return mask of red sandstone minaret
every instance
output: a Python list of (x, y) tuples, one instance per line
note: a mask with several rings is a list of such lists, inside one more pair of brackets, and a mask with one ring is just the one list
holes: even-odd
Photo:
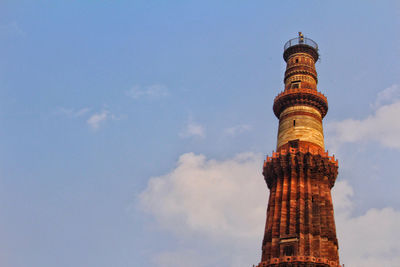
[(284, 80), (285, 88), (274, 100), (273, 111), (279, 119), (279, 126), (276, 153), (266, 158), (263, 168), (263, 175), (270, 191), (265, 231), (262, 247), (262, 257), (258, 267), (281, 267), (285, 266), (298, 267), (339, 267), (338, 247), (331, 194), (331, 189), (334, 185), (338, 169), (338, 162), (325, 151), (322, 121), (328, 110), (327, 98), (317, 90), (318, 79), (315, 64), (319, 57), (317, 44), (299, 33), (299, 37), (293, 39), (285, 43), (283, 57), (287, 64)]

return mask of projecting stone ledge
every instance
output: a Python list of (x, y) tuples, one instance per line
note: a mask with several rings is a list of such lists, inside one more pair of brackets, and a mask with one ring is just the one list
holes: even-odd
[(287, 150), (282, 149), (280, 152), (273, 153), (272, 157), (267, 156), (266, 160), (264, 161), (263, 172), (268, 188), (271, 188), (278, 178), (290, 175), (294, 172), (299, 176), (312, 176), (309, 178), (327, 178), (331, 189), (334, 186), (338, 172), (338, 160), (336, 160), (334, 156), (329, 156), (327, 152), (320, 153), (320, 150), (309, 148), (307, 149), (299, 147), (301, 148), (290, 148)]
[(282, 256), (284, 257), (276, 258), (272, 258), (266, 261), (261, 262), (257, 267), (312, 267), (341, 267), (341, 266), (338, 262), (334, 261), (330, 261), (329, 259), (309, 256)]
[(274, 101), (273, 110), (277, 118), (279, 118), (282, 111), (290, 106), (301, 105), (309, 106), (314, 107), (320, 111), (322, 118), (324, 118), (327, 113), (328, 109), (328, 102), (326, 97), (321, 93), (315, 90), (304, 88), (300, 88), (296, 89), (292, 89), (286, 90), (282, 92), (277, 95)]

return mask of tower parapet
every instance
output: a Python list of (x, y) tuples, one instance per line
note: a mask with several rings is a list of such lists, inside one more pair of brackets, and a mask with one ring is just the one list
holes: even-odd
[(312, 49), (311, 53), (314, 57), (316, 62), (318, 60), (319, 56), (318, 49), (318, 45), (316, 42), (309, 38), (304, 37), (302, 33), (300, 32), (299, 31), (299, 36), (295, 38), (291, 39), (285, 43), (284, 48), (284, 52), (283, 56), (285, 60), (285, 62), (292, 51), (292, 50), (301, 49), (307, 50)]
[(264, 177), (270, 191), (265, 232), (262, 247), (262, 258), (258, 267), (283, 267), (287, 266), (296, 267), (310, 266), (317, 267), (339, 267), (338, 244), (335, 226), (332, 199), (330, 190), (334, 186), (338, 171), (338, 161), (325, 151), (322, 121), (328, 110), (328, 102), (326, 97), (317, 90), (318, 79), (315, 64), (319, 57), (317, 43), (299, 33), (298, 37), (290, 40), (285, 44), (283, 56), (287, 64), (284, 81), (285, 88), (274, 100), (273, 110), (279, 121), (279, 126), (277, 140), (277, 150), (264, 161), (263, 172)]

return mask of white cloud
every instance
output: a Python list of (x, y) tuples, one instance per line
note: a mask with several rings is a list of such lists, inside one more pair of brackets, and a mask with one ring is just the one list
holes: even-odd
[(90, 112), (92, 108), (86, 107), (79, 109), (69, 108), (59, 107), (56, 113), (61, 114), (69, 118), (81, 118), (86, 121), (86, 123), (90, 128), (94, 130), (98, 130), (107, 120), (120, 120), (115, 115), (111, 113), (108, 109), (104, 108), (101, 111), (97, 112)]
[(256, 219), (265, 215), (266, 194), (267, 190), (261, 174), (262, 156), (252, 153), (240, 154), (233, 158), (223, 161), (207, 160), (205, 156), (188, 153), (182, 155), (179, 159), (176, 169), (164, 176), (151, 178), (147, 188), (140, 196), (141, 203), (146, 210), (156, 215), (158, 220), (171, 229), (179, 232), (183, 230), (194, 231), (214, 236), (237, 236), (241, 238), (245, 238), (258, 236), (263, 227), (264, 222)]
[(376, 209), (371, 209), (360, 216), (352, 216), (354, 205), (351, 199), (353, 194), (353, 190), (346, 181), (339, 181), (333, 190), (333, 198), (335, 210), (335, 217), (339, 242), (341, 260), (346, 266), (359, 267), (392, 266), (400, 266), (400, 249), (397, 243), (400, 237), (400, 233), (397, 226), (400, 225), (400, 212), (392, 208)]
[(115, 116), (111, 114), (110, 113), (108, 110), (102, 110), (101, 112), (95, 113), (88, 118), (87, 123), (93, 130), (95, 130), (99, 129), (100, 125), (105, 123), (106, 120), (115, 118)]
[(374, 108), (378, 108), (382, 106), (382, 105), (386, 105), (394, 102), (400, 99), (400, 86), (396, 85), (393, 85), (389, 87), (378, 93), (377, 98), (374, 104), (370, 106), (372, 106)]
[(86, 107), (80, 109), (66, 108), (62, 107), (60, 108), (59, 109), (59, 113), (60, 113), (72, 118), (75, 117), (80, 117), (86, 114), (90, 111), (90, 108)]
[(400, 212), (390, 208), (382, 209), (371, 209), (361, 216), (357, 217), (344, 217), (340, 214), (336, 217), (338, 231), (338, 235), (341, 255), (341, 262), (347, 266), (358, 267), (393, 266), (400, 266), (400, 249), (398, 245), (398, 241), (400, 237), (400, 233), (397, 228), (400, 224)]
[(198, 137), (203, 138), (206, 136), (205, 131), (205, 127), (200, 124), (196, 122), (195, 122), (191, 119), (189, 119), (183, 130), (179, 134), (179, 136), (183, 138), (194, 137)]
[(224, 132), (226, 133), (224, 134), (231, 136), (235, 136), (251, 130), (253, 128), (250, 125), (246, 124), (241, 124), (228, 128), (226, 128)]
[[(139, 205), (145, 211), (153, 215), (161, 227), (169, 230), (181, 237), (189, 249), (191, 244), (198, 243), (200, 239), (211, 247), (222, 252), (217, 256), (206, 250), (196, 250), (196, 259), (198, 266), (217, 266), (209, 260), (214, 257), (223, 257), (221, 262), (230, 267), (250, 266), (254, 263), (258, 263), (261, 247), (267, 202), (268, 190), (261, 173), (262, 156), (252, 153), (241, 154), (229, 159), (220, 161), (209, 159), (202, 155), (187, 153), (179, 158), (176, 168), (166, 175), (150, 178), (147, 187), (139, 196)], [(353, 267), (392, 266), (400, 266), (400, 247), (396, 244), (400, 237), (400, 232), (397, 228), (400, 223), (400, 213), (392, 208), (376, 209), (371, 209), (359, 216), (353, 216), (354, 204), (352, 200), (353, 190), (346, 181), (338, 181), (333, 190), (336, 222), (340, 248), (341, 262)], [(156, 256), (157, 267), (180, 266), (183, 258), (192, 255), (189, 251), (171, 247), (171, 251), (162, 253)]]
[(334, 204), (334, 208), (336, 213), (348, 216), (353, 209), (354, 208), (354, 204), (351, 199), (354, 194), (354, 192), (352, 188), (348, 183), (347, 181), (343, 180), (335, 182), (335, 185), (332, 190), (332, 195)]
[(157, 97), (163, 97), (168, 96), (169, 93), (167, 89), (164, 85), (159, 84), (155, 84), (148, 86), (144, 87), (138, 86), (137, 85), (133, 87), (125, 93), (131, 98), (136, 99), (143, 97), (148, 97), (152, 98)]
[[(348, 119), (342, 121), (329, 123), (326, 128), (328, 137), (329, 146), (336, 148), (344, 143), (368, 141), (375, 141), (386, 147), (400, 148), (400, 99), (396, 98), (400, 96), (399, 88), (396, 86), (392, 86), (378, 94), (377, 100), (374, 106), (377, 108), (373, 114), (362, 120)], [(389, 104), (388, 101), (392, 101)]]
[[(263, 232), (268, 191), (267, 187), (261, 175), (263, 157), (259, 154), (249, 153), (239, 154), (233, 158), (221, 161), (209, 160), (204, 156), (191, 153), (180, 155), (176, 168), (169, 173), (163, 176), (151, 178), (145, 191), (140, 194), (139, 201), (140, 205), (143, 210), (155, 216), (161, 227), (165, 228), (180, 236), (192, 236), (188, 246), (199, 242), (199, 238), (213, 245), (217, 244), (219, 250), (226, 252), (230, 255), (228, 261), (224, 257), (225, 262), (231, 262), (232, 266), (242, 266), (247, 262), (249, 266), (251, 262), (258, 260), (260, 244)], [(172, 262), (179, 262), (184, 256), (186, 252), (178, 249), (167, 253), (162, 257), (165, 261)], [(209, 251), (207, 252), (197, 250), (200, 255), (199, 259), (203, 259), (198, 266), (216, 266), (215, 262), (207, 263), (204, 258), (220, 257), (220, 255), (211, 256)], [(175, 266), (171, 262), (171, 265), (156, 265), (159, 266)]]

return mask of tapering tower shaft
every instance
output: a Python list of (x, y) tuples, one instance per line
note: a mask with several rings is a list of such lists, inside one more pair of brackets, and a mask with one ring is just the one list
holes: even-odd
[(327, 98), (317, 90), (318, 79), (315, 64), (319, 57), (317, 44), (299, 33), (299, 37), (291, 40), (285, 44), (283, 57), (287, 64), (284, 80), (285, 88), (275, 99), (273, 109), (279, 120), (279, 125), (277, 141), (277, 150), (264, 161), (263, 174), (270, 191), (265, 232), (262, 247), (262, 258), (259, 267), (280, 266), (296, 266), (335, 267), (339, 266), (338, 245), (336, 234), (331, 193), (331, 189), (334, 185), (338, 168), (338, 162), (325, 151), (322, 121), (328, 110)]

